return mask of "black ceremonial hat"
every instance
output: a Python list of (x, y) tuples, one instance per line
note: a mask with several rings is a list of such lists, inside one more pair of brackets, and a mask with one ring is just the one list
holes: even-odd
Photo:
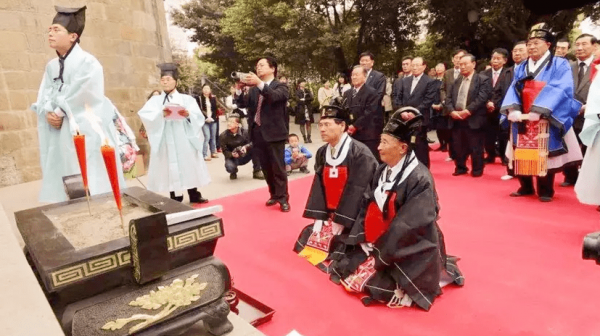
[(76, 33), (80, 38), (85, 26), (85, 11), (87, 7), (85, 6), (78, 8), (70, 8), (66, 7), (54, 6), (57, 13), (54, 18), (52, 24), (58, 24), (64, 27), (70, 33)]
[(324, 105), (321, 109), (321, 119), (327, 118), (338, 119), (343, 121), (349, 124), (352, 119), (352, 117), (349, 112), (344, 106), (344, 101), (339, 97), (331, 101), (329, 105)]
[(161, 69), (161, 77), (166, 76), (171, 76), (173, 79), (178, 80), (178, 72), (177, 65), (174, 63), (161, 63), (163, 64), (158, 64), (157, 67)]
[[(421, 127), (423, 118), (419, 110), (413, 107), (405, 107), (397, 110), (390, 119), (383, 129), (383, 133), (390, 135), (405, 143), (415, 143), (416, 134)], [(416, 117), (410, 120), (405, 120), (400, 116), (404, 112), (409, 112), (414, 114)]]
[(528, 35), (528, 39), (539, 38), (552, 43), (554, 39), (554, 36), (548, 24), (544, 23), (539, 23), (532, 26)]

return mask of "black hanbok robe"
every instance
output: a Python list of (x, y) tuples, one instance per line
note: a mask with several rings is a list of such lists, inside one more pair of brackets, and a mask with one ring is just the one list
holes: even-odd
[[(337, 236), (332, 236), (330, 223), (324, 223), (322, 230), (318, 235), (313, 232), (314, 223), (304, 228), (294, 246), (294, 251), (305, 257), (323, 271), (327, 273), (330, 260), (339, 259), (345, 251), (344, 241), (348, 239), (348, 235), (360, 210), (360, 203), (378, 164), (368, 147), (345, 134), (340, 142), (342, 146), (338, 151), (338, 155), (335, 159), (328, 153), (331, 149), (330, 145), (322, 146), (316, 153), (315, 174), (312, 186), (303, 217), (326, 222), (332, 221), (345, 227), (341, 235)], [(321, 254), (321, 261), (314, 262), (301, 251), (311, 247), (321, 251), (314, 251)], [(317, 239), (324, 242), (323, 244), (316, 243)], [(348, 150), (343, 150), (346, 145)]]
[[(422, 309), (429, 310), (434, 300), (441, 292), (440, 281), (451, 282), (462, 286), (465, 281), (456, 265), (456, 257), (446, 257), (443, 235), (436, 221), (439, 209), (433, 180), (428, 169), (415, 159), (412, 167), (407, 168), (403, 179), (386, 193), (390, 197), (386, 219), (377, 203), (375, 195), (376, 189), (381, 187), (380, 180), (387, 166), (384, 164), (378, 167), (365, 199), (362, 204), (360, 213), (349, 235), (353, 239), (346, 242), (358, 246), (331, 265), (331, 280), (337, 283), (341, 283), (350, 291), (366, 294), (362, 299), (365, 306), (375, 300), (389, 304), (394, 297), (396, 289), (400, 289)], [(361, 247), (359, 243), (373, 243), (373, 249), (368, 257)], [(353, 283), (348, 281), (351, 274), (358, 281)], [(351, 290), (348, 286), (358, 284), (358, 290)], [(368, 262), (372, 262), (370, 274)]]

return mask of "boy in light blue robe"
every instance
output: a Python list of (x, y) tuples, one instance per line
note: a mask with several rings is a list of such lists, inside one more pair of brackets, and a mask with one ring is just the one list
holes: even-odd
[[(554, 174), (568, 164), (579, 164), (582, 159), (582, 154), (572, 127), (574, 118), (578, 115), (581, 105), (574, 97), (574, 86), (571, 68), (567, 60), (561, 57), (553, 57), (550, 48), (554, 40), (553, 35), (544, 23), (532, 26), (527, 43), (529, 53), (529, 57), (527, 61), (521, 63), (515, 70), (513, 81), (503, 101), (500, 112), (512, 122), (510, 131), (512, 143), (511, 149), (516, 146), (519, 135), (519, 127), (523, 128), (524, 123), (533, 122), (543, 119), (548, 120), (549, 128), (547, 170), (545, 176), (536, 176), (537, 182), (537, 193), (541, 202), (550, 202), (554, 194)], [(520, 188), (517, 192), (513, 192), (510, 196), (517, 197), (535, 194), (532, 176), (519, 175)], [(507, 150), (510, 162), (514, 160), (514, 152)], [(521, 114), (529, 114), (529, 119), (525, 121), (521, 120)], [(524, 102), (528, 100), (533, 102), (527, 111)], [(528, 90), (528, 86), (538, 88)], [(540, 88), (540, 92), (533, 92)]]
[[(73, 137), (77, 132), (85, 136), (88, 182), (91, 195), (111, 192), (111, 187), (101, 152), (101, 146), (107, 144), (114, 148), (117, 146), (116, 131), (113, 121), (115, 107), (104, 95), (103, 68), (95, 57), (81, 49), (79, 42), (85, 23), (85, 6), (81, 8), (66, 8), (55, 6), (57, 13), (49, 29), (48, 36), (50, 47), (56, 50), (59, 57), (52, 60), (47, 64), (36, 102), (30, 107), (38, 116), (38, 133), (40, 146), (41, 166), (43, 178), (39, 202), (59, 202), (67, 200), (62, 177), (81, 173), (74, 144)], [(119, 168), (118, 173), (121, 189), (125, 186), (122, 172)], [(115, 150), (116, 162), (120, 162), (117, 149)]]
[(196, 101), (192, 96), (179, 93), (175, 88), (178, 79), (177, 66), (171, 62), (158, 65), (161, 70), (161, 84), (163, 88), (163, 92), (150, 98), (138, 113), (145, 127), (151, 148), (150, 160), (148, 172), (148, 190), (161, 193), (169, 191), (172, 199), (179, 201), (183, 201), (183, 196), (177, 196), (186, 188), (191, 203), (205, 203), (209, 201), (203, 198), (197, 188), (207, 185), (211, 180), (202, 154), (203, 144), (203, 134), (202, 129), (205, 119)]

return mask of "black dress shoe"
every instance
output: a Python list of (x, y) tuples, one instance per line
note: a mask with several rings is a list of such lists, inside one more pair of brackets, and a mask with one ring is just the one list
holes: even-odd
[(468, 171), (456, 171), (451, 175), (455, 176), (464, 175), (468, 173)]
[(258, 170), (253, 172), (253, 179), (265, 180), (265, 177), (262, 171), (260, 170)]
[(483, 172), (474, 172), (470, 175), (472, 175), (472, 177), (481, 177), (483, 174)]
[(174, 192), (170, 192), (170, 198), (179, 202), (182, 202), (184, 197), (183, 195), (181, 196), (175, 196), (175, 193)]
[(552, 197), (542, 196), (540, 196), (539, 199), (539, 201), (544, 202), (550, 202), (552, 201)]
[(510, 197), (519, 197), (533, 195), (534, 193), (533, 191), (529, 192), (524, 192), (519, 190), (510, 194)]
[(489, 157), (489, 158), (484, 159), (484, 163), (491, 164), (495, 163), (495, 158), (493, 158)]
[(291, 208), (288, 202), (284, 202), (280, 203), (280, 210), (283, 212), (288, 212), (292, 209)]
[(574, 184), (576, 183), (566, 182), (566, 181), (560, 184), (561, 187), (568, 187), (576, 185)]
[(272, 206), (278, 203), (277, 201), (273, 199), (269, 199), (266, 203), (266, 206)]
[(237, 174), (235, 173), (230, 173), (230, 180), (233, 180), (237, 179)]

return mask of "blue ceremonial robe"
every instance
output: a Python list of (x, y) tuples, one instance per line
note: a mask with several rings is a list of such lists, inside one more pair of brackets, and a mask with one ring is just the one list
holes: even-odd
[[(36, 102), (30, 107), (38, 116), (38, 132), (40, 148), (40, 160), (43, 177), (41, 190), (39, 198), (40, 202), (59, 202), (68, 200), (61, 177), (81, 173), (72, 137), (77, 129), (85, 138), (89, 190), (91, 195), (110, 192), (111, 187), (101, 153), (103, 135), (115, 150), (116, 162), (120, 162), (119, 153), (116, 147), (116, 129), (113, 122), (115, 107), (104, 95), (103, 68), (96, 58), (83, 50), (77, 43), (64, 61), (63, 83), (59, 78), (59, 61), (57, 57), (47, 64)], [(47, 112), (65, 113), (61, 129), (58, 130), (48, 124), (46, 117)], [(125, 186), (122, 170), (118, 169), (120, 188)]]
[[(165, 93), (152, 97), (138, 113), (146, 129), (148, 138), (151, 148), (151, 153), (148, 174), (148, 189), (155, 192), (181, 191), (206, 185), (211, 181), (206, 164), (202, 155), (203, 139), (202, 127), (205, 119), (195, 99), (188, 95), (179, 93), (175, 89), (169, 96), (169, 100), (165, 100)], [(176, 104), (184, 107), (190, 113), (187, 119), (172, 120), (166, 119), (163, 115), (164, 103)]]
[[(516, 83), (527, 76), (527, 61), (522, 62), (515, 70), (513, 81), (503, 101), (500, 111), (505, 119), (510, 110), (520, 111), (524, 113), (534, 112), (549, 120), (550, 127), (549, 132), (549, 157), (559, 156), (569, 151), (563, 139), (572, 126), (573, 121), (581, 107), (581, 103), (574, 99), (574, 85), (571, 67), (566, 59), (559, 57), (552, 57), (550, 66), (546, 64), (541, 66), (538, 73), (534, 75), (534, 79), (545, 83), (545, 86), (534, 101), (530, 111), (523, 111), (520, 95), (516, 87)], [(516, 143), (519, 123), (512, 123), (513, 141), (513, 147)]]

